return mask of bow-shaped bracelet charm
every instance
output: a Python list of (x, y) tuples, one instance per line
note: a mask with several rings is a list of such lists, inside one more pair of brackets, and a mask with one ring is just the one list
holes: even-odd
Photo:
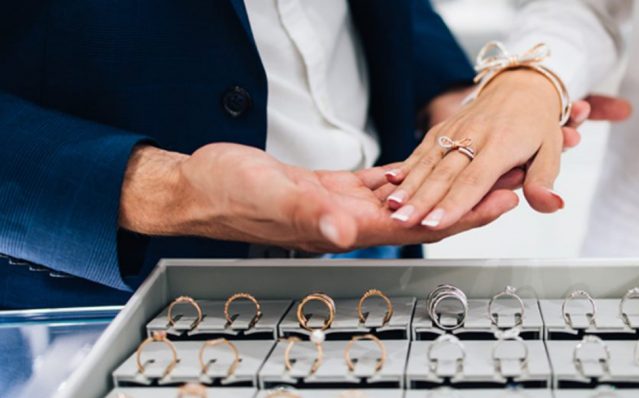
[(568, 121), (570, 117), (571, 107), (571, 101), (567, 88), (559, 76), (553, 71), (542, 64), (550, 55), (550, 50), (546, 44), (540, 43), (534, 46), (522, 54), (511, 54), (502, 43), (495, 41), (491, 41), (482, 48), (477, 57), (475, 68), (477, 74), (473, 80), (477, 83), (477, 88), (463, 102), (464, 105), (476, 100), (483, 90), (492, 80), (503, 72), (511, 69), (524, 68), (534, 71), (544, 76), (554, 87), (560, 99), (560, 113), (559, 122), (561, 126), (565, 125)]
[[(543, 61), (550, 56), (550, 50), (546, 44), (540, 43), (521, 54), (511, 54), (501, 42), (491, 41), (482, 48), (477, 57), (475, 68), (477, 74), (474, 79), (475, 83), (483, 79), (487, 74), (497, 72), (504, 69), (523, 66), (531, 66), (536, 65)], [(494, 55), (487, 54), (494, 50), (498, 53)]]

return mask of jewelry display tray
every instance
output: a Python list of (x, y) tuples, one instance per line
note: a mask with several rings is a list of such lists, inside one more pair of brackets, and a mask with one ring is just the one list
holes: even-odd
[[(321, 291), (335, 298), (356, 297), (371, 288), (380, 289), (389, 296), (423, 298), (440, 284), (450, 283), (463, 290), (470, 299), (489, 299), (509, 285), (532, 290), (540, 300), (562, 300), (574, 289), (586, 289), (595, 299), (619, 299), (631, 288), (639, 285), (639, 259), (602, 259), (528, 260), (524, 259), (454, 260), (322, 260), (315, 259), (295, 260), (272, 259), (264, 260), (175, 260), (161, 261), (100, 338), (84, 362), (59, 391), (57, 397), (80, 397), (99, 398), (107, 396), (113, 388), (113, 371), (130, 356), (147, 336), (146, 325), (175, 298), (184, 295), (199, 299), (224, 300), (236, 292), (249, 292), (262, 300), (286, 300), (297, 299), (315, 291)], [(581, 390), (586, 398), (591, 395), (584, 390), (566, 389), (564, 395), (551, 391), (555, 396), (568, 396)], [(409, 397), (426, 396), (427, 391), (410, 391)], [(624, 397), (632, 391), (621, 389), (616, 396)], [(542, 391), (527, 390), (538, 396)], [(586, 385), (579, 388), (596, 387)]]

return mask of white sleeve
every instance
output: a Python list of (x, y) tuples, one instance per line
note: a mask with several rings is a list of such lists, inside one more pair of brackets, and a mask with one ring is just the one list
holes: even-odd
[(507, 48), (513, 53), (520, 53), (541, 42), (546, 43), (550, 49), (551, 55), (543, 64), (560, 76), (566, 85), (572, 99), (582, 98), (607, 76), (615, 68), (622, 56), (625, 45), (622, 33), (622, 27), (631, 17), (634, 0), (520, 0), (521, 5), (507, 41)]

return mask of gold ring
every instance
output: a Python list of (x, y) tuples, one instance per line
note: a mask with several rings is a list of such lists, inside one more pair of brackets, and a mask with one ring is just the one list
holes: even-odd
[(163, 377), (167, 376), (178, 363), (177, 351), (174, 345), (167, 337), (167, 333), (164, 331), (154, 331), (151, 336), (144, 340), (138, 347), (136, 351), (136, 363), (139, 374), (144, 374), (145, 370), (145, 366), (142, 362), (141, 357), (144, 347), (151, 343), (155, 342), (159, 342), (163, 343), (170, 349), (172, 356), (171, 362), (167, 365), (163, 373)]
[(344, 350), (344, 358), (348, 368), (352, 373), (355, 369), (355, 365), (351, 358), (350, 353), (351, 349), (355, 342), (362, 340), (370, 340), (374, 342), (378, 347), (380, 351), (381, 355), (377, 360), (377, 363), (375, 367), (375, 372), (379, 372), (383, 367), (387, 357), (387, 352), (385, 347), (381, 340), (375, 336), (371, 334), (366, 334), (364, 335), (354, 336), (347, 344)]
[(232, 376), (235, 372), (241, 361), (238, 349), (233, 343), (228, 340), (224, 338), (217, 338), (219, 339), (209, 340), (204, 342), (199, 351), (199, 355), (198, 356), (202, 374), (207, 375), (210, 361), (206, 362), (204, 360), (204, 353), (207, 348), (216, 346), (221, 345), (226, 345), (231, 351), (234, 357), (233, 361), (229, 367), (227, 373), (227, 377)]
[(357, 306), (358, 315), (360, 323), (366, 323), (366, 318), (363, 312), (363, 305), (366, 300), (371, 297), (376, 296), (380, 297), (385, 301), (387, 309), (383, 320), (382, 327), (386, 325), (390, 321), (392, 317), (394, 312), (392, 303), (388, 296), (381, 291), (377, 289), (368, 289), (360, 299)]
[(178, 393), (177, 398), (193, 397), (206, 398), (207, 396), (206, 391), (206, 387), (199, 383), (190, 382), (183, 385), (178, 389)]
[[(285, 366), (288, 372), (292, 371), (293, 365), (291, 359), (291, 352), (295, 344), (303, 341), (297, 337), (289, 337), (288, 340), (288, 344), (285, 350), (284, 355)], [(309, 375), (315, 374), (321, 365), (323, 361), (323, 349), (321, 344), (317, 343), (315, 345), (317, 352), (317, 356), (314, 361), (311, 367)]]
[(199, 325), (202, 320), (203, 316), (202, 311), (200, 306), (193, 298), (186, 296), (180, 296), (173, 301), (169, 306), (167, 315), (169, 323), (172, 327), (175, 326), (175, 320), (173, 316), (173, 311), (174, 307), (178, 304), (189, 304), (194, 307), (197, 313), (197, 318), (192, 324), (190, 329), (192, 330)]
[(323, 293), (313, 293), (304, 297), (297, 307), (297, 318), (299, 323), (301, 327), (311, 332), (311, 329), (308, 325), (308, 319), (303, 312), (305, 305), (312, 301), (319, 301), (323, 303), (328, 308), (329, 314), (322, 327), (321, 330), (327, 330), (332, 324), (334, 320), (336, 310), (334, 301), (331, 297)]
[(226, 301), (224, 307), (224, 312), (225, 318), (229, 326), (233, 323), (233, 319), (230, 313), (230, 305), (235, 301), (239, 299), (243, 299), (251, 301), (256, 307), (254, 316), (249, 326), (250, 329), (255, 325), (262, 316), (261, 305), (255, 297), (250, 294), (246, 293), (236, 293), (229, 297)]

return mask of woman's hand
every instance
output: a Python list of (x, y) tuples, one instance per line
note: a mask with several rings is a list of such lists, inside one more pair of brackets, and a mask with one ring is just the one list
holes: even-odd
[(190, 156), (178, 154), (151, 147), (141, 147), (136, 150), (129, 163), (123, 186), (120, 210), (120, 225), (125, 228), (148, 235), (187, 235), (272, 245), (314, 252), (333, 252), (384, 244), (405, 244), (433, 242), (463, 231), (487, 224), (517, 205), (517, 196), (507, 188), (518, 183), (516, 175), (508, 184), (497, 187), (484, 201), (457, 223), (444, 230), (432, 231), (419, 227), (407, 229), (394, 223), (384, 200), (394, 186), (387, 184), (385, 173), (389, 168), (372, 168), (355, 173), (347, 172), (316, 172), (283, 164), (260, 150), (236, 144), (217, 143), (204, 146)]
[[(543, 212), (553, 212), (563, 207), (563, 199), (551, 189), (559, 170), (559, 165), (564, 139), (559, 125), (560, 109), (559, 97), (552, 84), (542, 75), (533, 71), (523, 69), (505, 72), (488, 85), (479, 97), (456, 114), (431, 129), (421, 144), (405, 162), (388, 173), (389, 180), (399, 185), (388, 198), (389, 206), (396, 210), (392, 217), (408, 228), (421, 224), (435, 230), (445, 229), (454, 224), (483, 198), (500, 177), (516, 167), (528, 166), (523, 191), (534, 209)], [(451, 151), (447, 155), (437, 142), (442, 135), (455, 140), (471, 139), (476, 156), (472, 161), (462, 153)]]

